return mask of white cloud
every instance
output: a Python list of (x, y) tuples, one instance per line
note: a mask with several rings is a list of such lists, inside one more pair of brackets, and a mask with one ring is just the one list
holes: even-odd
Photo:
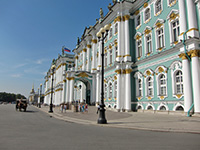
[(26, 65), (26, 63), (22, 63), (24, 64), (19, 64), (14, 66), (14, 68), (18, 68), (22, 67)]
[(11, 77), (18, 78), (22, 77), (22, 74), (12, 74)]
[(39, 64), (44, 64), (42, 63), (49, 60), (47, 59), (39, 59), (34, 63), (41, 65)]

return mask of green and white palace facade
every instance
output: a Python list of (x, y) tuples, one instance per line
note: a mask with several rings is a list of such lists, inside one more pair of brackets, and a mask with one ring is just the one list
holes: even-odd
[[(61, 103), (71, 103), (75, 101), (84, 102), (91, 104), (98, 104), (101, 100), (101, 88), (104, 88), (104, 102), (107, 108), (115, 109), (117, 111), (128, 111), (179, 112), (181, 111), (186, 113), (189, 111), (196, 113), (200, 113), (200, 34), (200, 0), (113, 0), (113, 4), (108, 6), (109, 12), (104, 16), (101, 8), (100, 13), (100, 17), (93, 26), (86, 27), (79, 41), (79, 38), (76, 47), (73, 51), (74, 55), (64, 54), (60, 55), (53, 63), (57, 66), (53, 74), (51, 68), (45, 78), (45, 103), (50, 104), (51, 94), (52, 76), (54, 76), (53, 93), (53, 104), (58, 105)], [(102, 43), (98, 39), (96, 35), (105, 25), (110, 25), (111, 27), (105, 40), (104, 49), (104, 79), (101, 78), (102, 59), (101, 55), (102, 51)], [(100, 87), (103, 79), (105, 87)]]

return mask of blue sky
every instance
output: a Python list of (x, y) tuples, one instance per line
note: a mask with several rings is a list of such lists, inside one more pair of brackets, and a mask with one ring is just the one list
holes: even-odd
[(104, 9), (104, 16), (108, 12), (107, 5), (113, 1), (111, 0), (0, 0), (0, 92), (19, 93), (28, 97), (34, 83), (35, 90), (38, 90), (39, 85), (44, 83), (44, 77), (50, 66), (53, 58), (57, 58), (59, 53), (61, 53), (62, 46), (65, 46), (71, 49), (75, 49), (77, 38), (81, 36), (86, 26), (95, 25), (96, 19), (100, 17), (99, 12), (100, 8)]

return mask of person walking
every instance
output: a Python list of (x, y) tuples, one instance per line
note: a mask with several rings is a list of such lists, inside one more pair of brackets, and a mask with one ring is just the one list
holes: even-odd
[(86, 103), (85, 108), (85, 112), (88, 113), (88, 105)]

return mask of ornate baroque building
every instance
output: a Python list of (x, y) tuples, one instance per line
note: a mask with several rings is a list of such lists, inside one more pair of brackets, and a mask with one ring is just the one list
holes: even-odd
[(78, 40), (76, 48), (72, 51), (76, 54), (72, 57), (67, 55), (61, 56), (56, 60), (56, 70), (53, 75), (50, 69), (46, 76), (45, 103), (49, 104), (50, 100), (50, 92), (52, 74), (55, 82), (53, 102), (57, 105), (63, 102), (68, 103), (75, 101), (86, 102), (92, 104), (99, 103), (101, 98), (101, 63), (102, 43), (98, 41), (96, 35), (102, 27), (109, 24), (111, 27), (105, 40), (104, 51), (105, 52), (104, 63), (105, 72), (104, 79), (104, 91), (105, 93), (104, 100), (106, 107), (114, 108), (118, 111), (143, 111), (147, 110), (160, 111), (173, 111), (184, 110), (184, 112), (188, 112), (192, 106), (195, 113), (200, 113), (200, 64), (199, 60), (200, 52), (200, 41), (199, 37), (200, 33), (200, 0), (113, 0), (113, 4), (108, 6), (109, 11), (104, 17), (102, 9), (100, 12), (100, 17), (94, 25), (86, 28), (80, 40)]

